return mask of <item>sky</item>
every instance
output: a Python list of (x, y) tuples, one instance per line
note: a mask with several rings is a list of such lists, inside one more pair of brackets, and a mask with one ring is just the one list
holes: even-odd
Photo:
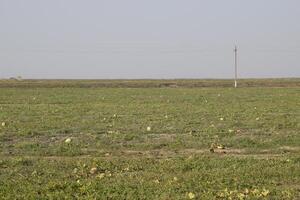
[(24, 78), (73, 79), (136, 79), (147, 78), (151, 79), (196, 78), (232, 78), (234, 74), (234, 46), (238, 45), (238, 77), (246, 78), (300, 77), (300, 0), (143, 0), (5, 0), (0, 0), (0, 78), (6, 78), (20, 76)]

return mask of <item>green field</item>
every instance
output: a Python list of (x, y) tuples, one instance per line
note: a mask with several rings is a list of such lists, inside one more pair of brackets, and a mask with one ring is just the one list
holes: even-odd
[(300, 199), (300, 79), (277, 79), (272, 80), (242, 80), (240, 89), (231, 88), (233, 82), (226, 80), (108, 80), (65, 80), (26, 80), (22, 81), (10, 80), (0, 80), (0, 199), (225, 199)]

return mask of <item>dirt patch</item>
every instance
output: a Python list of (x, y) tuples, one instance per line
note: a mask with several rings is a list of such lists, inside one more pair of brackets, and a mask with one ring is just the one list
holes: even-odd
[(300, 152), (300, 147), (294, 147), (288, 146), (287, 146), (280, 147), (281, 150), (289, 152)]
[(254, 154), (250, 154), (244, 149), (216, 149), (213, 153), (208, 150), (210, 149), (191, 149), (171, 150), (161, 149), (159, 150), (150, 150), (146, 151), (132, 150), (125, 150), (118, 152), (112, 153), (111, 155), (112, 157), (125, 156), (140, 156), (160, 158), (169, 158), (182, 157), (194, 155), (217, 155), (247, 157), (263, 158), (280, 157), (282, 156), (282, 154), (259, 152)]

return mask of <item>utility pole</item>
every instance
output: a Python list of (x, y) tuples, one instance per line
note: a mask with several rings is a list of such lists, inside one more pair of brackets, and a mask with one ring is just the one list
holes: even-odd
[(237, 46), (235, 46), (234, 53), (234, 58), (235, 72), (235, 80), (234, 87), (237, 88), (237, 66), (238, 68), (237, 63), (237, 53), (238, 49), (237, 51)]

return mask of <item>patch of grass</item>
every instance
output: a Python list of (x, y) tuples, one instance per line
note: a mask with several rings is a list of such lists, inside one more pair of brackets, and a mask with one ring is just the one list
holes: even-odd
[[(160, 81), (159, 80), (133, 81), (45, 81), (27, 80), (19, 82), (0, 81), (0, 196), (6, 199), (162, 199), (233, 199), (296, 199), (300, 197), (300, 147), (300, 109), (299, 102), (300, 96), (299, 79), (287, 80), (245, 80), (243, 84), (266, 86), (231, 89), (226, 81), (220, 81), (212, 85), (212, 81), (188, 80)], [(213, 87), (198, 88), (201, 84)], [(223, 88), (215, 88), (221, 84)]]

